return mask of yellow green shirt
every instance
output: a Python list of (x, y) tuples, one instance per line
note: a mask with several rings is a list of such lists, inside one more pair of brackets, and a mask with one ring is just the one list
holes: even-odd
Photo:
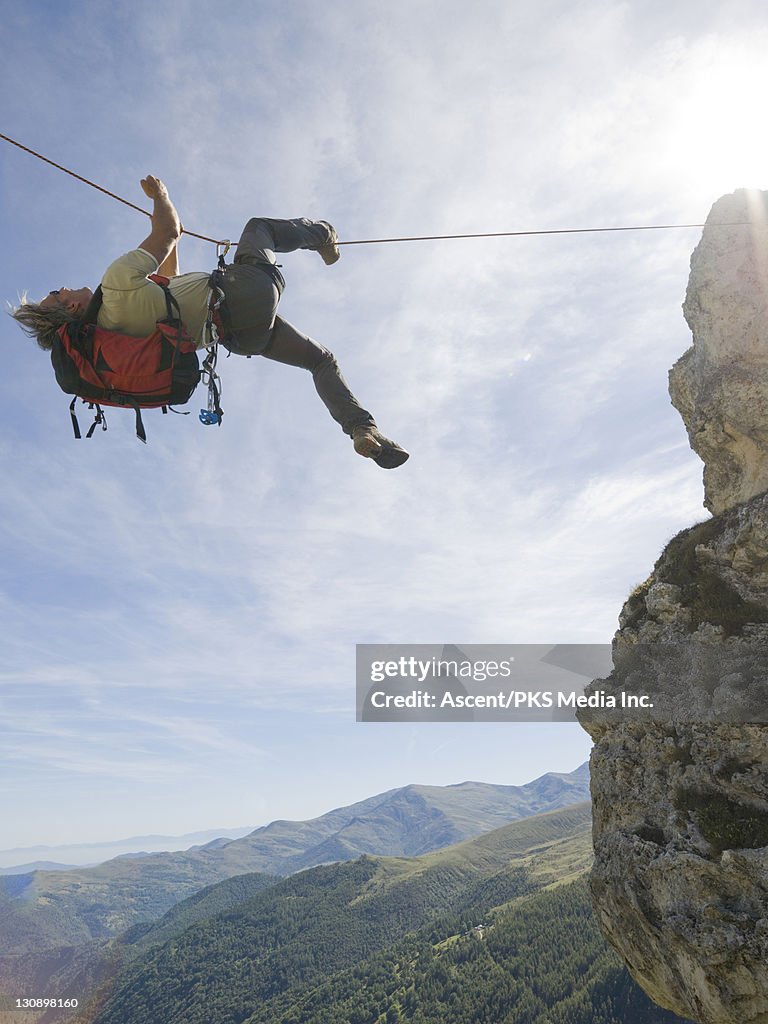
[[(107, 269), (101, 283), (103, 298), (97, 321), (99, 327), (138, 337), (144, 337), (151, 333), (157, 320), (167, 315), (165, 298), (161, 287), (148, 279), (148, 275), (157, 272), (158, 264), (154, 256), (142, 249), (135, 249), (118, 258)], [(198, 347), (205, 346), (204, 327), (207, 314), (209, 291), (209, 274), (201, 272), (181, 274), (170, 280), (169, 289), (179, 305), (182, 319), (190, 336), (196, 341)]]

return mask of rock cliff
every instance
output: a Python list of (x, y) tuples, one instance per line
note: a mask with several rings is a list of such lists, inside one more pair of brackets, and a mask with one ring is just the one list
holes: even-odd
[(683, 310), (693, 335), (693, 344), (670, 371), (670, 395), (686, 426), (692, 449), (704, 460), (705, 505), (714, 515), (768, 489), (768, 287), (768, 193), (741, 190), (718, 200), (711, 210), (701, 241), (692, 255), (690, 279)]
[(592, 879), (593, 900), (604, 933), (625, 960), (636, 980), (657, 1003), (701, 1024), (768, 1024), (768, 493), (768, 209), (768, 194), (740, 191), (715, 203), (694, 256), (684, 310), (695, 342), (670, 372), (670, 393), (685, 422), (692, 446), (704, 461), (705, 504), (714, 516), (672, 539), (647, 579), (625, 602), (614, 644), (614, 672), (590, 685), (592, 689), (651, 695), (653, 711), (580, 714), (581, 722), (595, 740), (591, 761), (595, 858)]

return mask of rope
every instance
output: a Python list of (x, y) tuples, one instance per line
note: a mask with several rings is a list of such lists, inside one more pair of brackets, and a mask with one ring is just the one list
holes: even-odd
[[(0, 133), (0, 138), (6, 141), (56, 168), (127, 206), (149, 217), (153, 216), (150, 212), (134, 204), (103, 187), (12, 139)], [(184, 228), (184, 234), (217, 244), (222, 244), (216, 239), (197, 234)]]
[(704, 228), (704, 224), (667, 224), (659, 225), (625, 226), (536, 230), (442, 235), (400, 237), (346, 241), (337, 241), (337, 245), (353, 245), (411, 241), (508, 237), (586, 233), (658, 230), (693, 228)]
[[(383, 238), (341, 241), (335, 242), (339, 246), (434, 240), (467, 239), (503, 237), (520, 237), (569, 234), (641, 231), (703, 228), (704, 224), (674, 224), (556, 229), (495, 232)], [(151, 213), (121, 197), (101, 186), (1, 133), (0, 138), (129, 207), (151, 218)], [(185, 228), (182, 233), (218, 245), (237, 245), (189, 231)], [(719, 226), (744, 226), (749, 222), (735, 222), (731, 224)]]

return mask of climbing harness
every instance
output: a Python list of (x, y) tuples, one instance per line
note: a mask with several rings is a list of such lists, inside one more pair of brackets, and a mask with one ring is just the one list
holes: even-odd
[(206, 320), (204, 328), (207, 353), (201, 368), (201, 378), (207, 389), (207, 408), (199, 411), (199, 420), (204, 425), (221, 425), (223, 413), (220, 403), (222, 389), (220, 377), (216, 370), (219, 343), (226, 339), (227, 330), (224, 321), (223, 311), (224, 295), (223, 284), (226, 264), (225, 257), (231, 247), (229, 239), (216, 243), (217, 259), (217, 266), (211, 274), (209, 280), (209, 295)]

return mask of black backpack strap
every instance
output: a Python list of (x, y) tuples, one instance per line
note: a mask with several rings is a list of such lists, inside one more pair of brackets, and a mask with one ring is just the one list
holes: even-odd
[(75, 411), (75, 404), (77, 400), (77, 395), (72, 400), (69, 407), (72, 424), (75, 438), (77, 439), (81, 439), (81, 433)]
[(143, 443), (147, 444), (147, 438), (141, 414), (141, 409), (139, 403), (136, 401), (131, 401), (127, 403), (134, 409), (135, 415), (135, 430), (137, 438)]
[(80, 324), (96, 324), (99, 311), (103, 301), (102, 288), (100, 284), (95, 291), (89, 303), (84, 312)]
[(179, 305), (177, 301), (167, 286), (161, 285), (163, 289), (165, 299), (168, 318), (170, 320), (176, 320), (181, 318), (181, 313)]
[(164, 282), (168, 279), (161, 279), (161, 275), (154, 274), (149, 276), (148, 279), (158, 286), (162, 288), (164, 295), (166, 305), (167, 317), (170, 320), (181, 320), (181, 313), (179, 305), (177, 301), (171, 292), (167, 283)]
[(95, 408), (96, 411), (94, 420), (89, 429), (86, 435), (86, 439), (91, 438), (97, 426), (101, 424), (103, 432), (107, 430), (107, 421), (101, 406), (97, 403), (93, 403), (89, 408)]
[[(93, 435), (97, 426), (101, 424), (102, 430), (107, 431), (107, 425), (106, 417), (100, 405), (95, 402), (89, 403), (89, 408), (96, 410), (94, 419), (86, 434), (86, 439), (90, 439)], [(81, 439), (82, 436), (75, 411), (75, 405), (79, 396), (75, 396), (72, 400), (69, 406), (74, 435), (76, 439)]]

